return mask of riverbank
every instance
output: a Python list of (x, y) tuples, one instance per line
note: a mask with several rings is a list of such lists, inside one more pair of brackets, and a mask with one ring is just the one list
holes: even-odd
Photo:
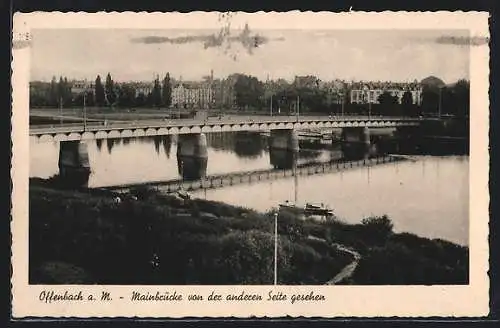
[[(118, 197), (112, 192), (100, 190), (63, 190), (46, 180), (30, 178), (30, 284), (273, 284), (274, 224), (272, 213), (262, 213), (217, 202), (161, 195), (147, 188), (137, 189)], [(468, 249), (442, 240), (432, 240), (405, 233), (394, 233), (388, 217), (366, 219), (361, 224), (346, 224), (337, 219), (322, 222), (300, 219), (291, 215), (279, 214), (279, 284), (286, 284), (447, 284), (468, 284)]]

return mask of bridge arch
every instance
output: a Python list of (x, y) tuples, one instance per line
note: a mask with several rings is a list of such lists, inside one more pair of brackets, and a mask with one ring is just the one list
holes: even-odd
[(144, 129), (138, 129), (136, 130), (135, 130), (133, 134), (135, 138), (136, 137), (141, 137), (145, 136), (145, 132)]
[(96, 139), (96, 134), (92, 132), (84, 132), (82, 135), (81, 141), (82, 140), (92, 140)]
[(67, 137), (66, 141), (67, 140), (74, 141), (80, 140), (82, 139), (82, 135), (78, 133), (70, 133)]
[(39, 137), (39, 141), (42, 142), (53, 142), (54, 140), (53, 135), (49, 134), (44, 134), (46, 135), (42, 135)]
[(183, 128), (182, 126), (179, 130), (179, 133), (182, 134), (187, 134), (191, 133), (191, 129), (189, 127), (185, 126)]
[(133, 134), (132, 130), (128, 129), (124, 130), (123, 130), (121, 134), (123, 138), (124, 137), (132, 137), (133, 135)]
[(65, 134), (61, 134), (59, 133), (55, 135), (53, 139), (55, 140), (53, 141), (63, 141), (67, 140), (67, 135)]
[(120, 131), (116, 130), (110, 130), (108, 134), (108, 138), (120, 138), (122, 136)]
[(233, 131), (233, 126), (235, 125), (223, 125), (221, 128), (221, 132), (229, 132)]

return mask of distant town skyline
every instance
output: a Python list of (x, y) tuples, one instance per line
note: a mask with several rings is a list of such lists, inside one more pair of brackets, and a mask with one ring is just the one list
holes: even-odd
[[(283, 78), (290, 81), (296, 76), (313, 75), (324, 81), (335, 80), (411, 82), (415, 80), (419, 81), (429, 76), (435, 76), (449, 84), (463, 78), (469, 79), (469, 47), (459, 43), (442, 41), (459, 39), (468, 35), (466, 30), (441, 31), (433, 30), (276, 30), (258, 30), (251, 27), (244, 36), (242, 29), (231, 31), (230, 42), (224, 42), (218, 30), (143, 30), (121, 29), (41, 29), (32, 31), (31, 75), (30, 80), (50, 81), (53, 76), (66, 76), (71, 79), (94, 81), (98, 73), (103, 79), (109, 71), (116, 82), (137, 81), (150, 81), (158, 74), (162, 77), (167, 71), (175, 80), (200, 80), (214, 70), (214, 78), (221, 78), (236, 73), (252, 75), (261, 80)], [(258, 44), (254, 48), (252, 42)]]

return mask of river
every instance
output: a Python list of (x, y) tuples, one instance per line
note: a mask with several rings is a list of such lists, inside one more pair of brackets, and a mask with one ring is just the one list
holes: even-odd
[[(341, 172), (261, 182), (195, 192), (194, 196), (252, 208), (261, 211), (267, 211), (285, 200), (294, 200), (296, 190), (298, 201), (322, 202), (331, 206), (338, 217), (347, 222), (356, 223), (366, 216), (387, 214), (393, 222), (395, 231), (412, 233), (429, 238), (440, 238), (468, 246), (469, 224), (469, 187), (469, 156), (436, 156), (418, 155), (409, 160), (351, 169)], [(178, 179), (182, 171), (176, 156), (176, 136), (132, 139), (112, 139), (88, 142), (89, 159), (92, 170), (88, 183), (89, 187), (100, 187), (121, 184)], [(208, 175), (273, 168), (272, 158), (267, 145), (267, 137), (255, 134), (233, 133), (208, 134), (208, 161), (201, 167), (195, 168)], [(58, 173), (59, 147), (57, 143), (32, 143), (30, 145), (30, 177), (48, 178)], [(344, 155), (339, 146), (309, 143), (302, 142), (297, 162), (301, 164), (341, 159)]]

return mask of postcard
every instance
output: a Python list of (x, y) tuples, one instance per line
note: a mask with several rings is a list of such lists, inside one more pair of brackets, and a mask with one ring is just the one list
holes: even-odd
[(288, 12), (90, 13), (35, 12), (14, 14), (12, 54), (13, 113), (12, 118), (12, 312), (14, 318), (97, 318), (130, 317), (148, 318), (249, 317), (477, 317), (489, 314), (488, 235), (489, 28), (486, 12)]

